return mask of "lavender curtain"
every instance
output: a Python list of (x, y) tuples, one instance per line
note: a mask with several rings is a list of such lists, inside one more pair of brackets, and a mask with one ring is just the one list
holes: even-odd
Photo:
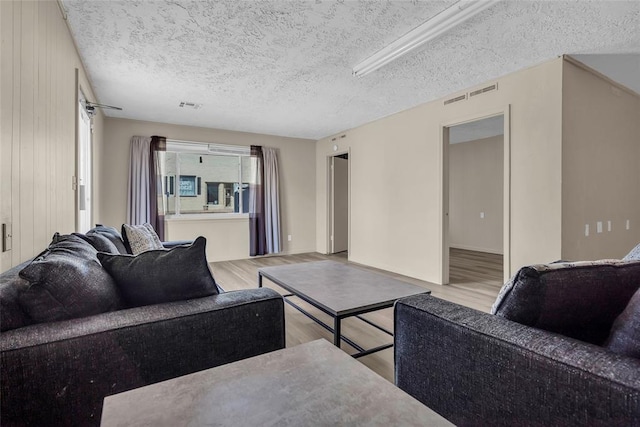
[(278, 173), (277, 150), (269, 147), (263, 147), (264, 182), (263, 185), (264, 189), (265, 221), (266, 247), (267, 253), (277, 253), (281, 252), (280, 245), (281, 240), (280, 235), (280, 218), (279, 195), (279, 178)]
[(249, 216), (250, 238), (250, 256), (264, 255), (267, 253), (266, 246), (265, 212), (264, 193), (263, 185), (264, 179), (264, 172), (262, 147), (251, 145), (251, 156), (254, 167), (254, 172), (255, 176), (249, 186), (250, 195), (249, 198)]
[(150, 199), (149, 188), (150, 168), (149, 155), (151, 144), (151, 137), (134, 136), (131, 138), (130, 155), (130, 164), (128, 182), (127, 221), (130, 224), (142, 224), (149, 221), (150, 213)]
[(263, 255), (273, 253), (279, 253), (281, 249), (280, 226), (279, 185), (277, 154), (276, 149), (258, 146), (251, 146), (251, 155), (255, 169), (254, 170), (255, 175), (249, 187), (250, 192), (249, 209), (250, 243), (250, 256)]
[(166, 150), (166, 138), (155, 136), (151, 137), (133, 136), (131, 140), (130, 157), (130, 163), (128, 183), (127, 223), (138, 225), (147, 222), (153, 226), (161, 240), (164, 240), (164, 210), (162, 200), (161, 177), (162, 162), (159, 153)]

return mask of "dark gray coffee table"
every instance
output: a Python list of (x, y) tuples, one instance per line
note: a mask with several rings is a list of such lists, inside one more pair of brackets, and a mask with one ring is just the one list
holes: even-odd
[[(359, 351), (352, 357), (360, 357), (392, 347), (394, 344), (387, 344), (366, 350), (349, 338), (341, 335), (341, 320), (354, 316), (393, 337), (392, 332), (360, 316), (362, 314), (393, 306), (394, 302), (401, 298), (417, 294), (430, 293), (427, 289), (360, 268), (332, 261), (320, 261), (259, 268), (258, 273), (258, 286), (261, 288), (265, 277), (291, 293), (284, 296), (286, 302), (334, 334), (334, 345), (340, 347), (341, 339)], [(325, 323), (289, 299), (292, 295), (298, 297), (332, 317), (334, 321), (333, 327)]]
[(432, 410), (324, 340), (323, 339), (209, 369), (114, 395), (105, 398), (102, 416), (102, 427), (211, 426), (382, 426), (454, 426)]

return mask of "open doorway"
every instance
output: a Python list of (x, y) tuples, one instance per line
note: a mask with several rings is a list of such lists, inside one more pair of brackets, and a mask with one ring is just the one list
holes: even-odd
[(484, 283), (488, 286), (500, 287), (509, 273), (509, 160), (509, 137), (508, 114), (502, 113), (449, 125), (443, 127), (443, 219), (443, 284), (460, 285)]
[(86, 100), (83, 92), (79, 89), (78, 104), (77, 153), (76, 157), (77, 161), (76, 169), (77, 173), (77, 199), (76, 230), (81, 233), (87, 232), (92, 225), (92, 141), (91, 118), (84, 107)]
[(328, 188), (329, 204), (328, 227), (328, 252), (331, 254), (342, 254), (348, 258), (349, 240), (349, 153), (341, 153), (329, 157), (328, 161), (329, 173), (329, 184)]

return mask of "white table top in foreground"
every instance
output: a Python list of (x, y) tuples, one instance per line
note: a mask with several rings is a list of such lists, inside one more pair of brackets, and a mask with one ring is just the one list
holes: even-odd
[(337, 425), (364, 426), (452, 426), (445, 419), (325, 340), (317, 341), (277, 351), (114, 395), (105, 398), (101, 426), (173, 426), (333, 426)]

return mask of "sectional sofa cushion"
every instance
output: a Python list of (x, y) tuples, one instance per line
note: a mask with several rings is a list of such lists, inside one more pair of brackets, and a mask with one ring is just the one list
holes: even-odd
[(137, 255), (143, 252), (151, 250), (163, 249), (163, 245), (153, 227), (149, 223), (145, 223), (140, 225), (123, 224), (122, 228), (123, 232), (122, 234), (124, 239), (125, 244), (133, 255)]
[(18, 274), (28, 282), (18, 297), (20, 305), (24, 311), (36, 323), (78, 318), (114, 310), (121, 308), (122, 302), (114, 281), (101, 266), (96, 256), (97, 252), (91, 245), (78, 236), (69, 235), (61, 236), (56, 233), (50, 246), (23, 269)]
[(103, 253), (98, 253), (98, 257), (103, 266), (115, 280), (126, 302), (131, 306), (139, 306), (204, 297), (218, 293), (217, 287), (208, 265), (205, 252), (206, 246), (206, 239), (200, 235), (190, 246), (178, 246), (169, 250), (164, 249), (147, 251), (136, 255), (115, 255)]
[(616, 353), (631, 357), (640, 358), (640, 289), (633, 296), (625, 309), (617, 318), (614, 323), (609, 336), (605, 343), (605, 347)]
[(492, 313), (516, 322), (602, 346), (608, 335), (614, 321), (623, 310), (640, 285), (636, 278), (640, 275), (640, 262), (624, 262), (617, 260), (603, 260), (601, 261), (534, 265), (521, 268), (510, 281), (503, 286), (492, 309)]
[(28, 287), (28, 281), (19, 276), (19, 272), (29, 264), (29, 262), (25, 262), (8, 270), (0, 275), (0, 331), (5, 331), (22, 327), (31, 324), (32, 322), (20, 306), (18, 299), (20, 291)]

